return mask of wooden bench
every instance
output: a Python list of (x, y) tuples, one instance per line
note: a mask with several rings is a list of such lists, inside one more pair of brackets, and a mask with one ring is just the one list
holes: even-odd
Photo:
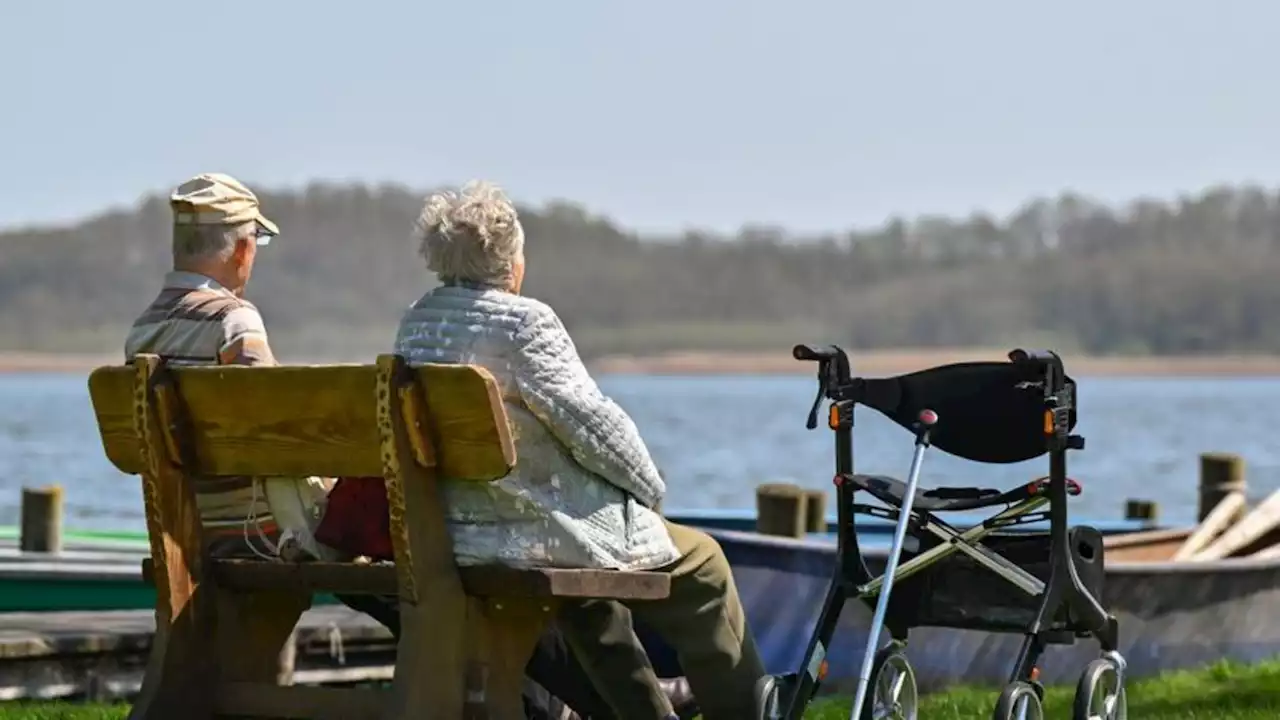
[[(562, 598), (661, 599), (669, 593), (669, 578), (662, 573), (455, 566), (436, 478), (485, 482), (506, 476), (517, 459), (496, 383), (482, 367), (435, 365), (410, 369), (400, 356), (380, 356), (375, 365), (280, 367), (168, 367), (155, 355), (139, 355), (131, 365), (98, 368), (90, 375), (89, 386), (106, 455), (120, 471), (142, 476), (151, 558), (149, 573), (157, 588), (156, 633), (142, 689), (130, 717), (151, 719), (237, 717), (372, 719), (468, 718), (523, 719), (521, 695), (525, 663)], [(193, 490), (193, 478), (256, 476), (383, 477), (387, 488), (395, 566), (332, 562), (289, 563), (211, 557), (206, 548)], [(284, 687), (277, 680), (277, 660), (299, 617), (317, 592), (398, 594), (402, 625), (394, 681), (389, 689)]]

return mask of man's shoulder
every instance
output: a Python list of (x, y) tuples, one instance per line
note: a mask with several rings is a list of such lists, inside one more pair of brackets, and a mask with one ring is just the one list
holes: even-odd
[(251, 301), (242, 297), (232, 296), (231, 299), (235, 302), (234, 309), (246, 310), (255, 313), (259, 313), (258, 307)]
[(262, 324), (262, 316), (256, 305), (246, 299), (240, 298), (233, 298), (234, 304), (228, 306), (221, 316), (224, 323), (231, 322), (246, 322)]

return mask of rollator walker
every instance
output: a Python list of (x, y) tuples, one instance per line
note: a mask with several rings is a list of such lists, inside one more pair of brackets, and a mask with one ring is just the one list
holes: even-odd
[[(1122, 720), (1126, 719), (1125, 661), (1118, 651), (1118, 622), (1100, 605), (1104, 575), (1103, 537), (1094, 527), (1068, 525), (1068, 497), (1079, 495), (1083, 488), (1067, 476), (1067, 451), (1084, 449), (1084, 438), (1071, 433), (1077, 419), (1075, 384), (1065, 373), (1062, 360), (1052, 351), (1013, 350), (1007, 362), (956, 363), (893, 378), (854, 378), (845, 352), (837, 346), (797, 345), (792, 353), (797, 360), (818, 362), (819, 391), (806, 425), (815, 429), (822, 399), (829, 401), (828, 426), (834, 432), (838, 560), (826, 599), (798, 672), (762, 680), (756, 691), (761, 720), (800, 720), (825, 674), (825, 658), (845, 602), (854, 597), (874, 608), (851, 719), (917, 719), (918, 695), (915, 674), (905, 652), (912, 627), (941, 627), (1021, 634), (1025, 636), (993, 713), (994, 720), (1041, 720), (1043, 692), (1037, 667), (1048, 644), (1073, 644), (1076, 638), (1096, 638), (1101, 654), (1085, 667), (1076, 688), (1074, 720)], [(1049, 454), (1049, 475), (1008, 490), (973, 487), (918, 488), (923, 455), (929, 446), (978, 463), (1010, 464)], [(914, 453), (907, 480), (854, 473), (853, 457), (854, 407), (859, 404), (875, 409), (915, 434)], [(859, 512), (897, 522), (882, 575), (873, 575), (859, 547), (854, 521)], [(985, 521), (962, 531), (942, 521), (941, 513), (1001, 508)], [(1007, 532), (1010, 526), (1048, 520), (1048, 532)], [(856, 503), (859, 491), (868, 494), (887, 507)], [(881, 629), (888, 629), (889, 642), (880, 647)]]

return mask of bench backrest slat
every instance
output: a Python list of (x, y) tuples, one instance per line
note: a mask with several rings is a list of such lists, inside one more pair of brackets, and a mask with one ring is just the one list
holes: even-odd
[[(169, 367), (165, 371), (176, 389), (177, 401), (188, 426), (184, 433), (196, 466), (185, 471), (201, 476), (382, 476), (383, 469), (377, 420), (376, 365), (334, 365), (257, 368), (225, 366)], [(472, 366), (429, 365), (414, 369), (417, 388), (425, 400), (418, 445), (428, 448), (440, 477), (484, 481), (500, 478), (514, 465), (515, 455), (507, 420), (495, 382), (485, 369)], [(106, 456), (117, 468), (129, 475), (144, 471), (133, 416), (135, 370), (127, 366), (97, 368), (89, 378), (90, 391)]]

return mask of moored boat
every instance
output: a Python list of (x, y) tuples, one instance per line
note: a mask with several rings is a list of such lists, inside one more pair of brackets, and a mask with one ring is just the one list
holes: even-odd
[[(1103, 601), (1120, 620), (1122, 650), (1135, 677), (1200, 665), (1224, 658), (1251, 662), (1280, 655), (1280, 568), (1280, 558), (1230, 559), (1204, 562), (1138, 561), (1108, 557)], [(802, 655), (836, 563), (835, 545), (819, 540), (794, 540), (726, 530), (712, 530), (733, 566), (735, 578), (769, 671), (794, 671)], [(936, 628), (914, 630), (908, 652), (923, 690), (958, 683), (1001, 683), (1007, 679), (1020, 636)], [(827, 690), (850, 690), (855, 680), (871, 612), (854, 602), (843, 613), (828, 657)], [(1045, 682), (1076, 682), (1075, 673), (1098, 653), (1096, 642), (1080, 641), (1070, 646), (1050, 646), (1041, 669)], [(654, 654), (668, 662), (657, 640), (652, 639)], [(875, 551), (867, 554), (875, 565)]]

